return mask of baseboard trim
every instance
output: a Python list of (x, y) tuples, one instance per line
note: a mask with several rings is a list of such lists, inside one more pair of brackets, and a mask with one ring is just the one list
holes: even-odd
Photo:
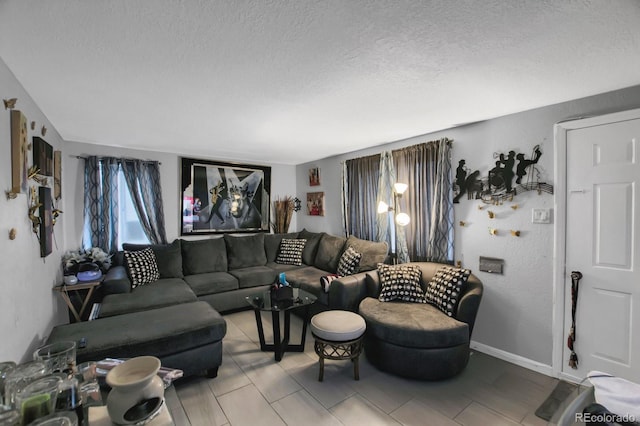
[(499, 349), (478, 342), (471, 340), (470, 345), (471, 349), (481, 352), (494, 357), (511, 363), (537, 372), (551, 377), (555, 377), (552, 366), (540, 363), (524, 357)]

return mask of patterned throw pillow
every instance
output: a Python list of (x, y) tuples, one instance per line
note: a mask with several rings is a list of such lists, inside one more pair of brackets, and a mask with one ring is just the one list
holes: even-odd
[(341, 278), (341, 276), (336, 274), (328, 274), (330, 275), (322, 276), (320, 279), (321, 287), (323, 288), (324, 292), (328, 293), (331, 285), (332, 281), (336, 279)]
[(137, 251), (124, 251), (124, 256), (126, 260), (133, 288), (157, 281), (160, 277), (156, 257), (151, 248), (147, 248)]
[(426, 298), (427, 302), (433, 305), (445, 313), (449, 316), (453, 316), (457, 308), (463, 285), (465, 284), (471, 272), (470, 270), (447, 266), (442, 266), (436, 273), (429, 283), (426, 290)]
[(289, 239), (283, 238), (281, 241), (278, 254), (276, 259), (276, 263), (300, 266), (302, 263), (302, 255), (304, 248), (306, 244), (306, 239)]
[(418, 303), (426, 303), (423, 291), (420, 285), (421, 271), (418, 266), (405, 264), (395, 265), (378, 264), (378, 272), (382, 288), (378, 299), (383, 302), (387, 302), (395, 300)]
[(349, 246), (344, 252), (341, 257), (338, 264), (337, 271), (337, 275), (344, 276), (351, 275), (357, 272), (362, 257), (362, 253), (357, 252), (353, 247)]

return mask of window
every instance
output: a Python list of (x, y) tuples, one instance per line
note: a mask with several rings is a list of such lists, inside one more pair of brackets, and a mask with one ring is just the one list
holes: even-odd
[(118, 174), (118, 219), (118, 250), (122, 250), (122, 242), (137, 244), (147, 244), (150, 242), (148, 238), (145, 234), (138, 215), (135, 209), (131, 195), (126, 184), (124, 174), (121, 167), (119, 167)]

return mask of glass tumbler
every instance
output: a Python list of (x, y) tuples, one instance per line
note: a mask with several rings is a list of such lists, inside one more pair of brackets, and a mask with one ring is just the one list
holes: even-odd
[(4, 402), (5, 386), (5, 380), (7, 375), (16, 367), (16, 363), (11, 361), (7, 361), (9, 362), (4, 362), (0, 363), (0, 410), (6, 405), (10, 405)]
[(74, 371), (76, 359), (76, 344), (72, 341), (60, 341), (40, 347), (34, 352), (33, 356), (34, 360), (42, 361), (46, 363), (52, 372), (65, 372), (69, 373)]
[(5, 405), (13, 406), (15, 402), (15, 396), (17, 392), (31, 382), (42, 377), (47, 375), (51, 372), (45, 363), (38, 361), (32, 361), (17, 366), (6, 375), (5, 382)]
[(49, 375), (36, 380), (30, 383), (18, 391), (15, 396), (15, 405), (20, 414), (22, 424), (27, 425), (37, 419), (53, 413), (60, 386), (62, 379), (56, 375)]

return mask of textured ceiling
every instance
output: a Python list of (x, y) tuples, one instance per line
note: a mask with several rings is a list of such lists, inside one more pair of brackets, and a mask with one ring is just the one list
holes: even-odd
[(297, 164), (446, 128), (459, 123), (472, 122), (616, 89), (640, 84), (640, 1), (634, 0), (336, 0), (332, 1), (306, 0), (0, 0), (0, 55), (65, 140), (259, 162)]

